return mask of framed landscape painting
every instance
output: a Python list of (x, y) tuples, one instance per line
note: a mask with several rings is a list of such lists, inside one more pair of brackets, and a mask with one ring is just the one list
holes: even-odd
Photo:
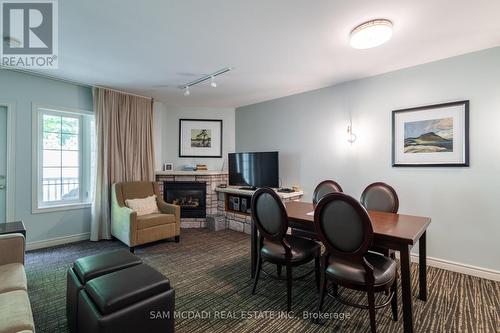
[(469, 167), (469, 101), (460, 101), (455, 102), (419, 107), (392, 111), (392, 165), (396, 167), (403, 166), (440, 166), (444, 167), (455, 166)]
[(192, 119), (179, 119), (179, 157), (195, 157), (218, 158), (222, 157), (222, 120)]

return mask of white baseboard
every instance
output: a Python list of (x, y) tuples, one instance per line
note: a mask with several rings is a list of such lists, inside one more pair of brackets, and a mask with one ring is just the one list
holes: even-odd
[[(438, 258), (431, 257), (427, 257), (427, 266), (430, 266), (446, 270), (464, 274), (477, 277), (491, 280), (496, 281), (500, 281), (500, 271), (485, 268), (464, 264), (442, 259)], [(411, 253), (411, 262), (418, 263), (419, 259), (419, 255)], [(397, 258), (399, 258), (399, 252), (396, 253)]]
[(56, 246), (70, 243), (82, 241), (90, 239), (90, 233), (88, 232), (86, 233), (78, 234), (74, 235), (59, 237), (41, 241), (30, 242), (26, 244), (26, 249), (27, 251), (39, 249)]

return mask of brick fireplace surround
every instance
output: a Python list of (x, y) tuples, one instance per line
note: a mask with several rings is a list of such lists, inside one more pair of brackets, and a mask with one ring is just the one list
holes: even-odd
[[(216, 231), (225, 229), (229, 229), (250, 234), (251, 228), (251, 216), (228, 211), (226, 211), (225, 202), (225, 193), (242, 194), (248, 194), (248, 192), (243, 192), (235, 188), (231, 188), (223, 189), (217, 188), (220, 184), (228, 185), (228, 173), (219, 171), (165, 171), (156, 173), (156, 181), (158, 182), (161, 195), (163, 198), (164, 182), (202, 182), (206, 183), (206, 218), (181, 218), (181, 228), (203, 228), (207, 227)], [(299, 200), (303, 195), (302, 191), (288, 194), (279, 194), (283, 201), (288, 201)]]
[(181, 181), (184, 182), (188, 181), (193, 182), (206, 182), (206, 218), (181, 218), (181, 228), (205, 228), (206, 226), (207, 219), (218, 218), (218, 199), (216, 189), (219, 184), (228, 184), (228, 176), (227, 172), (220, 172), (208, 171), (204, 172), (180, 171), (168, 171), (164, 172), (156, 172), (156, 181), (158, 182), (161, 195), (163, 196), (164, 182), (177, 182)]

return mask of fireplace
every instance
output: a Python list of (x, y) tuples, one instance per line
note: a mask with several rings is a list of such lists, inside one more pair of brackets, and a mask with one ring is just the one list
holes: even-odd
[(178, 182), (164, 182), (164, 200), (168, 203), (170, 203), (181, 206), (181, 218), (206, 218), (206, 182), (184, 182), (180, 181)]

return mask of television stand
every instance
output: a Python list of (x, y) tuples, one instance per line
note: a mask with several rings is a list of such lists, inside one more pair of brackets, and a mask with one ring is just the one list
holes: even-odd
[(239, 190), (242, 190), (253, 191), (257, 190), (257, 187), (253, 186), (247, 186), (243, 187), (240, 187)]

